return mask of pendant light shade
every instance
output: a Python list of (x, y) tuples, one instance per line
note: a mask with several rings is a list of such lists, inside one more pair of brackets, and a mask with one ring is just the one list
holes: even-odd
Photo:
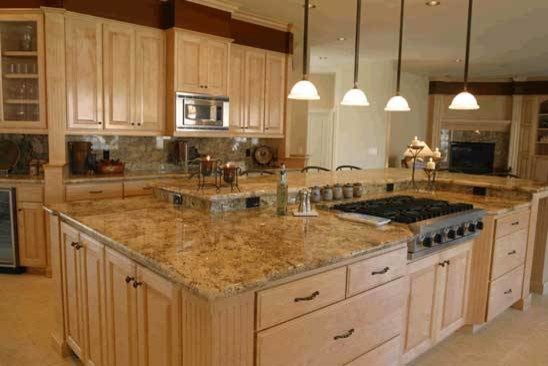
[(310, 7), (309, 0), (305, 0), (304, 11), (305, 12), (304, 19), (303, 54), (303, 79), (297, 82), (293, 87), (290, 92), (288, 96), (289, 99), (302, 100), (319, 100), (320, 98), (316, 88), (313, 83), (308, 80), (308, 25), (309, 11)]
[(342, 102), (341, 100), (341, 105), (348, 106), (368, 106), (370, 105), (366, 95), (358, 86), (359, 68), (359, 49), (360, 39), (361, 17), (361, 0), (357, 0), (356, 25), (355, 48), (354, 71), (354, 87), (347, 92), (344, 96)]
[(466, 52), (465, 62), (464, 79), (464, 91), (455, 96), (450, 105), (448, 109), (455, 110), (477, 110), (480, 108), (475, 97), (467, 91), (469, 66), (470, 48), (471, 29), (472, 21), (473, 0), (469, 0), (468, 17), (467, 31)]
[(389, 100), (385, 108), (385, 111), (394, 112), (406, 112), (411, 110), (407, 101), (404, 97), (400, 95), (401, 73), (402, 54), (403, 36), (404, 14), (404, 1), (406, 0), (401, 0), (400, 17), (399, 45), (398, 54), (397, 79), (396, 91), (396, 95)]

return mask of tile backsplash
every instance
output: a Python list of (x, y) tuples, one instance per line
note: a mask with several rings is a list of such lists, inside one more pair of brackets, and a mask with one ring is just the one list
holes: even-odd
[(17, 163), (10, 173), (15, 174), (29, 174), (29, 162), (34, 159), (46, 161), (48, 160), (48, 136), (46, 135), (9, 134), (0, 134), (0, 140), (9, 140), (15, 142), (18, 146), (20, 151), (20, 155)]
[(102, 157), (103, 150), (109, 150), (111, 159), (118, 159), (124, 162), (127, 170), (181, 170), (181, 166), (176, 164), (171, 158), (176, 140), (186, 140), (190, 146), (195, 146), (200, 154), (207, 155), (220, 159), (224, 162), (235, 162), (244, 169), (254, 168), (255, 164), (251, 156), (246, 155), (252, 153), (257, 146), (264, 144), (269, 145), (268, 140), (251, 138), (190, 138), (154, 137), (105, 136), (104, 136), (67, 136), (67, 142), (78, 141), (88, 141), (92, 143), (92, 149), (99, 161)]

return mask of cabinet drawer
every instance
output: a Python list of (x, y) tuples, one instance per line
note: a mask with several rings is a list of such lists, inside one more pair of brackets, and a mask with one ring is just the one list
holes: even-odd
[(495, 240), (491, 278), (493, 280), (524, 263), (525, 259), (528, 232), (524, 229), (513, 233)]
[(401, 344), (400, 335), (394, 338), (346, 365), (347, 366), (400, 366), (400, 354)]
[(388, 282), (404, 275), (406, 270), (407, 256), (407, 248), (395, 251), (356, 263), (348, 267), (348, 277), (347, 296), (349, 297), (372, 288)]
[(521, 266), (516, 269), (508, 273), (491, 283), (490, 288), (488, 308), (487, 321), (491, 320), (501, 313), (521, 298), (524, 272), (524, 266)]
[(324, 365), (329, 366), (345, 364), (354, 360), (358, 357), (401, 334), (403, 322), (404, 304), (404, 298), (406, 291), (406, 281), (402, 278), (323, 309), (319, 310), (295, 320), (288, 322), (258, 333), (257, 338), (257, 365), (264, 366), (311, 365), (320, 366)]
[(115, 182), (111, 183), (99, 183), (66, 185), (66, 200), (68, 201), (91, 200), (96, 199), (119, 198), (123, 198), (123, 186), (122, 182)]
[(267, 328), (277, 324), (305, 314), (325, 306), (332, 304), (345, 298), (346, 276), (346, 266), (335, 270), (320, 274), (259, 292), (257, 296), (257, 326), (259, 330)]
[(41, 203), (43, 202), (43, 188), (41, 184), (36, 184), (34, 185), (20, 185), (16, 187), (16, 198), (17, 202)]
[(142, 196), (146, 195), (150, 195), (153, 193), (153, 189), (150, 185), (151, 181), (146, 180), (144, 181), (130, 181), (124, 182), (124, 197)]
[(498, 238), (520, 230), (528, 228), (529, 222), (530, 210), (524, 211), (509, 215), (497, 220), (496, 229), (496, 237)]

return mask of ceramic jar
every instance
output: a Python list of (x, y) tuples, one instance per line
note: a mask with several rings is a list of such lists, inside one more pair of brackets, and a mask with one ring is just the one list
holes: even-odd
[(333, 199), (333, 189), (330, 185), (326, 185), (328, 186), (323, 187), (321, 193), (322, 191), (322, 199), (325, 201), (332, 201)]
[(363, 185), (360, 183), (355, 183), (353, 186), (353, 196), (356, 198), (358, 198), (362, 196), (364, 191)]
[(311, 188), (311, 190), (310, 201), (313, 203), (317, 203), (321, 201), (322, 199), (322, 192), (320, 187), (316, 186), (315, 186)]
[(353, 197), (354, 191), (352, 184), (348, 183), (343, 186), (343, 196), (345, 199), (349, 199)]
[(336, 200), (342, 200), (343, 198), (343, 189), (342, 185), (338, 184), (335, 184), (333, 188), (333, 199)]

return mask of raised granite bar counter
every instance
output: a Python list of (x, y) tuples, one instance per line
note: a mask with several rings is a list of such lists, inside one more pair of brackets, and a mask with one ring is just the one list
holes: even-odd
[(110, 200), (53, 205), (48, 209), (59, 214), (62, 220), (139, 263), (209, 299), (228, 296), (266, 286), (273, 281), (378, 251), (405, 247), (407, 239), (414, 236), (404, 225), (392, 224), (377, 228), (341, 220), (329, 212), (322, 212), (318, 218), (298, 218), (291, 216), (276, 216), (273, 209), (253, 209), (222, 214), (211, 214), (192, 209), (183, 209), (151, 197), (141, 197), (122, 200)]

